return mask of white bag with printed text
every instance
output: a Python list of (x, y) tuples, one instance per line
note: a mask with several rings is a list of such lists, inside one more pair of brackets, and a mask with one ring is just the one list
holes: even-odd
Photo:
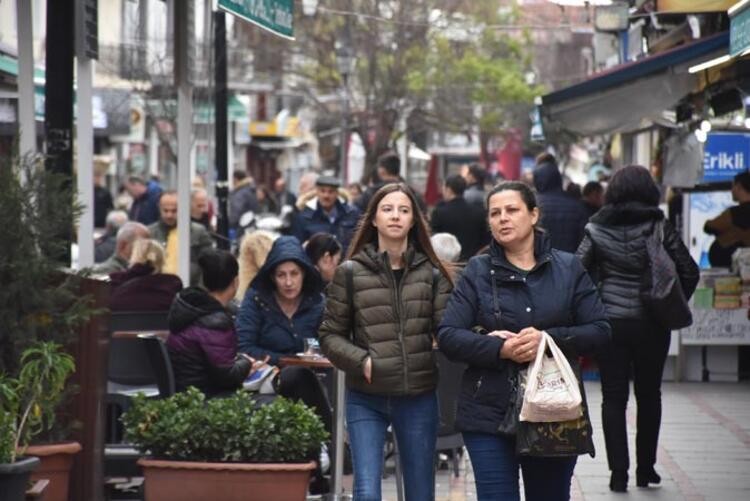
[[(577, 379), (567, 359), (549, 334), (543, 332), (535, 360), (529, 365), (527, 384), (519, 417), (520, 421), (539, 422), (559, 422), (577, 419), (582, 415), (582, 397)], [(548, 347), (552, 356), (545, 356)]]

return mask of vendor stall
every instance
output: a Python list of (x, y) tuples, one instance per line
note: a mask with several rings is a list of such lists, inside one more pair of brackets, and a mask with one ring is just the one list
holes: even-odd
[(709, 135), (704, 158), (703, 185), (686, 192), (683, 199), (683, 236), (693, 257), (701, 266), (701, 278), (691, 302), (694, 324), (679, 331), (679, 355), (680, 375), (683, 379), (704, 381), (713, 380), (736, 381), (742, 377), (749, 377), (740, 368), (740, 354), (749, 348), (738, 348), (743, 345), (750, 345), (750, 320), (748, 316), (750, 289), (750, 267), (743, 267), (736, 263), (731, 267), (712, 268), (708, 257), (715, 237), (704, 232), (704, 224), (735, 204), (730, 193), (731, 181), (736, 174), (747, 170), (746, 158), (750, 158), (750, 141), (745, 134), (730, 135), (736, 137), (729, 141), (728, 134), (717, 135), (722, 141), (712, 141)]

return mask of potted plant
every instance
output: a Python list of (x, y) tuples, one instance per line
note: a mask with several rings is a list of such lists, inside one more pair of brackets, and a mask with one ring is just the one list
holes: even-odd
[(245, 500), (251, 492), (254, 499), (272, 499), (279, 501), (304, 500), (319, 446), (328, 436), (319, 417), (305, 405), (279, 397), (269, 404), (260, 406), (253, 402), (248, 394), (241, 391), (228, 398), (207, 400), (199, 390), (192, 388), (164, 400), (152, 400), (140, 395), (136, 397), (130, 410), (122, 416), (126, 439), (149, 457), (138, 460), (145, 475), (145, 501), (173, 501), (189, 499), (221, 499), (225, 501)]
[[(51, 341), (66, 347), (76, 340), (77, 332), (97, 311), (92, 308), (91, 298), (79, 293), (81, 272), (76, 274), (63, 271), (69, 264), (60, 260), (69, 251), (70, 242), (66, 235), (71, 232), (83, 206), (75, 201), (71, 177), (45, 170), (42, 155), (28, 155), (21, 157), (17, 155), (0, 159), (0, 225), (11, 238), (0, 239), (0, 327), (0, 372), (19, 378), (23, 368), (21, 353), (39, 341)], [(76, 442), (69, 442), (75, 423), (64, 410), (75, 388), (68, 386), (58, 401), (55, 409), (46, 414), (47, 424), (42, 426), (35, 440), (51, 444), (33, 448), (24, 452), (42, 457), (41, 475), (52, 480), (45, 495), (48, 501), (62, 501), (68, 499), (67, 486), (72, 457), (82, 447)], [(66, 455), (60, 466), (59, 451)], [(58, 414), (53, 428), (51, 417)]]
[(52, 342), (38, 342), (25, 350), (20, 359), (20, 374), (15, 378), (0, 373), (0, 500), (5, 501), (23, 500), (31, 471), (41, 462), (37, 457), (24, 457), (30, 439), (54, 423), (55, 410), (64, 392), (66, 380), (76, 370), (73, 358), (62, 351), (60, 345)]

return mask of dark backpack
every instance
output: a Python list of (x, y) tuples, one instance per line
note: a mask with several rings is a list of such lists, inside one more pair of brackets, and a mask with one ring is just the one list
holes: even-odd
[(693, 322), (692, 314), (684, 293), (674, 261), (668, 253), (664, 246), (664, 221), (659, 221), (654, 224), (652, 233), (646, 239), (646, 248), (648, 261), (641, 292), (641, 298), (644, 304), (659, 324), (663, 327), (672, 330), (679, 329), (690, 326)]

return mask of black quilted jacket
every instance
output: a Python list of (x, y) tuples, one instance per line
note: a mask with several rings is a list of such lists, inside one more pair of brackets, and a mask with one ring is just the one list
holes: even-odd
[[(646, 317), (646, 311), (640, 297), (647, 265), (646, 238), (651, 235), (655, 223), (665, 218), (660, 208), (634, 203), (607, 205), (594, 215), (586, 226), (584, 238), (576, 253), (593, 278), (599, 289), (610, 319), (642, 319)], [(669, 222), (665, 220), (664, 231), (664, 246), (674, 261), (685, 296), (689, 298), (696, 288), (699, 277), (699, 269), (678, 234)]]

